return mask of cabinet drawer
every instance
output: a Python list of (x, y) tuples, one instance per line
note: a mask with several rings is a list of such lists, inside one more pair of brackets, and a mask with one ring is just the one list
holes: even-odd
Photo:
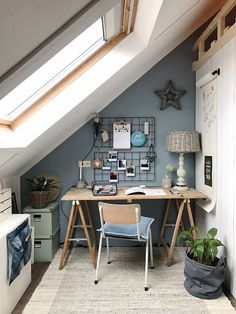
[(47, 262), (52, 261), (53, 258), (59, 247), (59, 229), (53, 236), (53, 237), (49, 239), (45, 239), (35, 238), (34, 241), (34, 258), (35, 262)]
[(0, 203), (1, 203), (8, 199), (11, 199), (11, 189), (2, 189), (4, 190), (0, 190)]
[(4, 212), (6, 210), (11, 207), (11, 199), (6, 199), (6, 200), (0, 203), (0, 212)]
[(11, 190), (9, 189), (4, 189), (6, 190), (1, 190), (0, 193), (0, 213), (5, 211), (11, 207)]
[(11, 203), (11, 189), (3, 189), (5, 190), (0, 190), (0, 221), (2, 221), (9, 217), (10, 216), (12, 212)]
[(59, 222), (58, 203), (53, 203), (55, 204), (49, 204), (47, 208), (43, 209), (33, 209), (29, 207), (28, 207), (24, 209), (24, 213), (29, 213), (30, 215), (31, 222), (31, 226), (33, 226), (35, 230), (35, 238), (52, 238), (52, 236), (58, 228)]
[(35, 229), (35, 237), (41, 237), (50, 238), (58, 225), (58, 220), (56, 226), (54, 226), (55, 221), (54, 220), (52, 216), (52, 214), (46, 213), (36, 213), (34, 214), (30, 214), (31, 218), (31, 224)]

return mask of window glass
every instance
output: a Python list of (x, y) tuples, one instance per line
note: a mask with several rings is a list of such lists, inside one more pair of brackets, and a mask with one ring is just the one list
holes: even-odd
[(105, 43), (103, 28), (103, 21), (101, 17), (93, 24), (48, 61), (20, 84), (8, 94), (0, 100), (0, 119), (12, 121), (35, 102), (39, 98), (48, 91), (79, 65), (85, 60), (94, 52)]

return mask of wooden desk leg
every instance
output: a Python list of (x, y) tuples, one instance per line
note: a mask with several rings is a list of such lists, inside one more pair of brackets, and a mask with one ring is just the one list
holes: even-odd
[[(178, 199), (174, 200), (176, 201), (176, 204), (177, 214), (179, 210), (179, 203)], [(185, 230), (183, 220), (183, 218), (181, 218), (181, 224), (182, 230)]]
[(68, 249), (70, 249), (72, 247), (73, 243), (72, 241), (69, 241), (69, 239), (72, 239), (74, 230), (75, 221), (78, 211), (78, 209), (75, 201), (75, 207), (74, 214), (72, 220), (69, 234), (68, 243)]
[(69, 239), (70, 239), (71, 230), (73, 230), (73, 221), (75, 220), (76, 212), (76, 204), (74, 200), (72, 203), (72, 205), (69, 220), (67, 230), (65, 239), (61, 256), (59, 266), (59, 270), (61, 270), (63, 268), (65, 260), (66, 255), (70, 245)]
[(172, 260), (174, 249), (176, 242), (179, 228), (183, 212), (186, 201), (185, 199), (183, 200), (182, 200), (180, 205), (177, 217), (176, 223), (173, 234), (171, 244), (168, 255), (167, 260), (167, 266), (170, 266), (172, 262)]
[[(190, 224), (193, 229), (195, 227), (194, 222), (193, 216), (192, 213), (190, 199), (188, 199), (187, 202), (187, 208)], [(193, 238), (195, 239), (197, 238), (196, 231), (195, 229), (192, 230)]]
[(96, 250), (97, 245), (97, 241), (95, 232), (91, 217), (90, 212), (87, 201), (85, 201), (85, 206), (88, 218), (89, 219), (89, 223), (91, 227), (91, 231), (94, 239), (94, 250)]
[(169, 213), (171, 203), (171, 199), (170, 198), (167, 202), (167, 206), (166, 207), (163, 221), (161, 229), (160, 236), (159, 247), (161, 243), (165, 249), (166, 249), (166, 250), (168, 254), (168, 248), (166, 243), (164, 239), (165, 227)]
[(76, 201), (77, 208), (79, 209), (79, 212), (81, 220), (85, 234), (89, 249), (91, 257), (93, 262), (94, 268), (96, 268), (96, 257), (94, 253), (92, 245), (89, 234), (86, 222), (84, 216), (83, 211), (81, 205), (79, 201)]

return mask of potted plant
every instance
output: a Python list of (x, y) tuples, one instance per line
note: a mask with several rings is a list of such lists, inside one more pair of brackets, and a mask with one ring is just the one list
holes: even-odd
[[(223, 246), (222, 242), (216, 238), (217, 233), (217, 229), (213, 228), (209, 230), (206, 237), (201, 236), (197, 228), (191, 228), (193, 229), (182, 231), (178, 237), (178, 241), (182, 239), (186, 251), (184, 273), (186, 279), (184, 283), (185, 289), (192, 295), (199, 298), (208, 299), (214, 299), (218, 297), (222, 294), (222, 283), (224, 282), (225, 276), (226, 258), (222, 256), (218, 259), (217, 255), (219, 246)], [(193, 231), (197, 232), (197, 238), (193, 239)]]
[(170, 163), (171, 164), (167, 164), (166, 169), (167, 173), (163, 179), (162, 180), (162, 186), (165, 188), (171, 188), (172, 185), (171, 174), (175, 169), (174, 165)]
[(58, 188), (58, 182), (57, 182), (53, 179), (48, 179), (43, 176), (38, 176), (32, 179), (25, 179), (30, 183), (31, 189), (31, 207), (34, 208), (44, 208), (47, 206), (48, 202), (47, 202), (50, 191), (53, 188)]

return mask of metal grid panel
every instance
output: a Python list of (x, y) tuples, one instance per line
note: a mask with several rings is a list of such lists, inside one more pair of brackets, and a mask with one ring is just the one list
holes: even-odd
[[(109, 141), (105, 143), (102, 140), (101, 133), (96, 139), (96, 135), (94, 131), (94, 138), (96, 141), (95, 146), (96, 147), (103, 147), (112, 148), (113, 146), (113, 123), (122, 121), (125, 122), (130, 122), (131, 124), (131, 133), (135, 132), (136, 131), (140, 131), (144, 132), (144, 123), (147, 122), (149, 123), (149, 134), (145, 136), (146, 140), (143, 146), (141, 147), (148, 147), (152, 144), (155, 145), (155, 118), (153, 117), (102, 117), (101, 120), (101, 130), (107, 130), (109, 135)], [(137, 149), (136, 147), (132, 147), (132, 149)]]
[[(146, 138), (145, 144), (141, 147), (137, 147), (131, 146), (131, 150), (117, 150), (117, 160), (122, 159), (126, 160), (127, 166), (131, 165), (135, 167), (135, 176), (126, 176), (126, 170), (118, 170), (118, 161), (111, 161), (111, 167), (109, 170), (101, 169), (94, 169), (94, 182), (109, 182), (109, 177), (110, 171), (118, 171), (118, 182), (125, 181), (125, 182), (146, 181), (155, 181), (155, 162), (149, 164), (149, 170), (142, 170), (140, 166), (141, 159), (146, 157), (146, 154), (150, 145), (152, 144), (155, 146), (155, 117), (101, 117), (101, 130), (107, 130), (109, 135), (109, 141), (105, 143), (103, 142), (100, 133), (95, 142), (95, 147), (98, 150), (94, 152), (94, 159), (108, 159), (108, 152), (113, 150), (113, 122), (118, 122), (122, 121), (131, 123), (131, 133), (136, 131), (140, 131), (144, 132), (144, 122), (149, 122), (149, 134), (145, 136)], [(95, 133), (93, 137), (96, 137)]]

